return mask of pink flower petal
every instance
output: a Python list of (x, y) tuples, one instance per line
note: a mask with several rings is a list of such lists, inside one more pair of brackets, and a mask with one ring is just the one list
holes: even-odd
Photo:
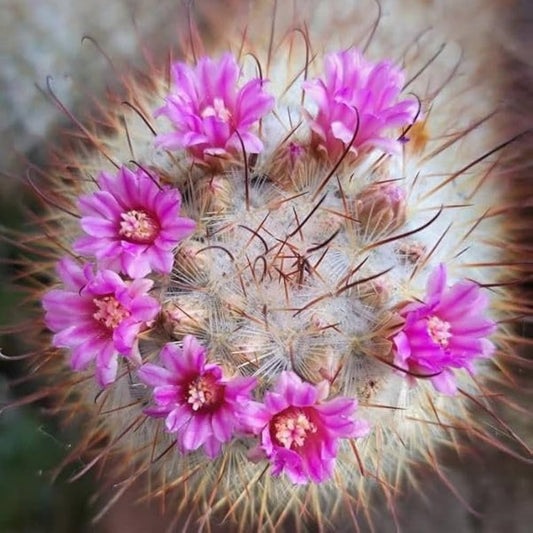
[(66, 289), (70, 291), (79, 290), (86, 284), (88, 280), (82, 267), (75, 261), (69, 257), (65, 257), (59, 261), (56, 268), (58, 274)]
[(181, 434), (181, 441), (185, 450), (191, 451), (195, 450), (204, 444), (208, 437), (212, 436), (212, 431), (206, 415), (197, 415), (191, 417), (189, 423), (183, 428), (183, 432)]
[(156, 139), (156, 144), (168, 149), (185, 148), (196, 160), (205, 161), (207, 156), (224, 156), (228, 154), (240, 155), (241, 151), (240, 142), (233, 133), (237, 130), (242, 137), (247, 153), (258, 153), (264, 146), (251, 130), (259, 120), (271, 110), (275, 100), (263, 90), (264, 80), (256, 79), (250, 80), (241, 89), (237, 86), (240, 70), (233, 55), (226, 54), (216, 61), (204, 56), (200, 58), (194, 68), (182, 63), (177, 63), (172, 68), (174, 86), (171, 93), (166, 99), (165, 105), (156, 111), (155, 116), (165, 115), (171, 122), (176, 131), (172, 133), (159, 135)]
[(75, 371), (81, 371), (85, 370), (91, 361), (95, 359), (97, 354), (104, 349), (105, 343), (97, 339), (96, 338), (93, 342), (81, 344), (72, 350), (70, 358), (70, 362), (71, 368)]
[(84, 216), (94, 216), (112, 220), (116, 217), (116, 214), (120, 208), (116, 200), (113, 195), (106, 191), (98, 191), (92, 194), (80, 197), (78, 201), (78, 206), (83, 217)]
[[(145, 364), (138, 372), (140, 379), (147, 384), (155, 387), (153, 395), (155, 403), (165, 405), (169, 413), (166, 420), (167, 431), (175, 434), (183, 452), (196, 450), (203, 445), (205, 453), (212, 458), (220, 452), (221, 444), (230, 440), (236, 431), (252, 431), (243, 421), (254, 410), (249, 408), (251, 392), (257, 381), (253, 378), (238, 377), (225, 380), (220, 366), (214, 363), (206, 363), (206, 349), (190, 334), (183, 339), (182, 349), (175, 344), (167, 344), (160, 353), (160, 360), (165, 368), (152, 364)], [(156, 410), (154, 416), (160, 416), (161, 410)], [(145, 411), (150, 417), (150, 409)]]
[[(414, 303), (403, 307), (401, 313), (406, 320), (402, 330), (394, 336), (394, 363), (416, 373), (429, 374), (439, 374), (430, 378), (435, 388), (442, 393), (450, 395), (457, 393), (453, 368), (466, 368), (470, 373), (474, 371), (474, 361), (478, 358), (491, 356), (494, 347), (486, 337), (494, 331), (495, 325), (493, 321), (485, 317), (484, 313), (488, 304), (488, 298), (475, 283), (468, 281), (461, 281), (448, 288), (446, 286), (447, 273), (444, 265), (439, 265), (428, 278), (426, 304)], [(413, 375), (407, 378), (413, 381)]]
[(358, 50), (350, 49), (343, 52), (327, 55), (325, 62), (325, 78), (307, 81), (303, 85), (304, 90), (318, 106), (317, 116), (310, 118), (310, 126), (314, 134), (313, 142), (318, 149), (327, 153), (331, 159), (338, 158), (358, 130), (351, 150), (355, 155), (364, 147), (376, 148), (389, 152), (399, 152), (400, 144), (394, 137), (388, 138), (383, 135), (384, 130), (409, 125), (414, 120), (418, 107), (416, 100), (412, 99), (397, 101), (403, 85), (404, 74), (400, 69), (388, 62), (374, 64), (366, 60)]
[(118, 363), (117, 354), (113, 345), (111, 343), (96, 355), (96, 380), (100, 387), (104, 388), (115, 381), (118, 368)]
[(133, 171), (124, 166), (119, 169), (116, 177), (104, 172), (100, 174), (98, 180), (101, 190), (85, 196), (80, 200), (81, 226), (86, 234), (78, 239), (74, 244), (74, 249), (79, 253), (97, 258), (102, 265), (119, 269), (132, 278), (142, 278), (154, 270), (165, 274), (169, 273), (172, 267), (173, 249), (194, 231), (195, 222), (185, 217), (179, 217), (181, 198), (179, 191), (160, 186), (157, 182), (158, 177), (139, 169)]
[(150, 363), (145, 364), (137, 371), (140, 379), (145, 383), (152, 386), (170, 385), (174, 385), (175, 381), (172, 373), (169, 370)]
[(104, 238), (113, 237), (116, 231), (114, 226), (112, 222), (108, 220), (93, 216), (82, 217), (81, 225), (84, 231), (89, 235), (93, 237), (100, 238)]
[(327, 416), (349, 416), (354, 413), (357, 408), (357, 400), (352, 398), (339, 397), (331, 400), (323, 404), (316, 406), (317, 411)]
[(204, 449), (207, 456), (211, 458), (218, 456), (221, 450), (221, 441), (214, 437), (208, 437), (204, 444)]
[(220, 409), (212, 415), (211, 424), (212, 431), (215, 438), (222, 442), (228, 442), (231, 438), (233, 429), (232, 425), (228, 424), (228, 420), (231, 420), (231, 412), (226, 409)]
[(179, 398), (176, 391), (176, 387), (173, 385), (165, 385), (161, 386), (157, 386), (154, 390), (153, 396), (156, 403), (160, 406), (178, 404)]
[(190, 422), (192, 415), (190, 409), (182, 405), (177, 405), (168, 415), (165, 422), (166, 427), (168, 432), (174, 433), (180, 431), (184, 426)]
[(431, 378), (431, 381), (435, 388), (435, 389), (444, 394), (452, 396), (456, 394), (457, 390), (456, 379), (454, 374), (452, 371), (445, 369), (437, 376)]

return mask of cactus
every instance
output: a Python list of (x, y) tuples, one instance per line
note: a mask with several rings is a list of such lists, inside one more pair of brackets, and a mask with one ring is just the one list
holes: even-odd
[[(50, 190), (39, 194), (52, 206), (41, 250), (56, 263), (56, 287), (42, 291), (46, 327), (53, 333), (48, 350), (36, 363), (59, 401), (71, 413), (84, 412), (86, 433), (71, 458), (93, 454), (80, 475), (111, 455), (121, 457), (113, 476), (124, 481), (119, 494), (139, 478), (149, 478), (149, 497), (174, 498), (175, 514), (208, 529), (220, 518), (244, 528), (275, 529), (291, 515), (329, 528), (334, 512), (354, 516), (371, 508), (371, 494), (381, 491), (389, 502), (404, 479), (416, 483), (416, 463), (429, 463), (443, 476), (437, 459), (439, 448), (460, 446), (465, 437), (484, 440), (518, 455), (512, 444), (498, 440), (472, 411), (476, 407), (494, 418), (522, 453), (528, 448), (492, 410), (492, 389), (506, 374), (504, 360), (517, 340), (509, 320), (513, 308), (506, 286), (513, 285), (518, 264), (506, 243), (514, 239), (513, 227), (502, 221), (514, 208), (508, 185), (512, 149), (521, 132), (508, 133), (496, 111), (498, 80), (489, 78), (479, 88), (480, 60), (437, 45), (447, 28), (409, 35), (395, 25), (396, 2), (335, 9), (324, 23), (327, 2), (317, 2), (315, 15), (294, 9), (290, 23), (274, 10), (270, 37), (264, 35), (262, 5), (247, 13), (247, 32), (229, 32), (229, 43), (206, 52), (194, 30), (178, 61), (124, 80), (125, 95), (105, 108), (102, 128), (80, 125), (85, 147), (56, 155), (57, 169), (48, 174)], [(430, 26), (428, 8), (420, 7), (419, 31)], [(359, 25), (337, 42), (337, 37), (357, 20)]]

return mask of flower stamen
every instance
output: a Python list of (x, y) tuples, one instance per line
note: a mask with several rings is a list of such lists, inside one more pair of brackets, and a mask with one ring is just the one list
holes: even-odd
[(311, 422), (307, 416), (302, 412), (297, 412), (289, 415), (281, 415), (278, 419), (274, 421), (275, 437), (278, 442), (287, 449), (290, 449), (294, 446), (299, 447), (303, 446), (309, 434), (318, 432), (315, 424)]
[(189, 384), (188, 390), (187, 403), (191, 405), (193, 411), (197, 411), (203, 408), (208, 408), (218, 403), (223, 395), (222, 386), (216, 384), (216, 381), (211, 374), (206, 374), (199, 377)]
[(121, 218), (119, 234), (129, 240), (135, 243), (149, 243), (153, 241), (159, 229), (156, 220), (149, 214), (146, 211), (134, 209), (121, 214)]
[(110, 295), (93, 299), (93, 302), (98, 310), (93, 315), (94, 318), (105, 327), (111, 330), (116, 329), (121, 322), (131, 314), (114, 296)]
[(449, 343), (449, 339), (452, 335), (449, 330), (451, 326), (450, 323), (442, 320), (436, 316), (431, 316), (428, 321), (427, 329), (428, 333), (433, 341), (443, 347), (446, 347)]
[(202, 118), (213, 116), (219, 119), (224, 122), (229, 122), (232, 116), (231, 112), (229, 110), (225, 105), (223, 99), (215, 97), (213, 100), (213, 104), (205, 107), (201, 113)]

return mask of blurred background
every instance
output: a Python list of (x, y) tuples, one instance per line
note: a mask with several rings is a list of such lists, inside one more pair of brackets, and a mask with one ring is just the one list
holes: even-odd
[[(153, 54), (165, 53), (168, 43), (175, 43), (182, 2), (174, 0), (0, 0), (0, 172), (0, 280), (0, 300), (1, 350), (7, 356), (24, 353), (28, 349), (20, 335), (9, 334), (9, 325), (24, 321), (23, 294), (7, 281), (18, 275), (20, 252), (10, 241), (14, 232), (27, 230), (28, 211), (38, 212), (39, 204), (22, 180), (28, 160), (38, 165), (45, 165), (49, 139), (53, 139), (68, 121), (43, 93), (49, 75), (54, 91), (64, 104), (75, 113), (87, 103), (87, 94), (99, 95), (115, 83), (113, 69), (98, 47), (108, 53), (119, 72), (123, 64), (142, 64), (141, 48), (145, 43)], [(128, 495), (97, 525), (89, 521), (96, 511), (90, 499), (99, 483), (89, 475), (75, 483), (68, 483), (69, 471), (63, 472), (53, 484), (49, 475), (76, 441), (76, 427), (63, 427), (46, 413), (46, 402), (42, 401), (0, 413), (0, 533), (21, 532), (127, 532), (164, 531), (164, 522), (150, 506), (132, 507)], [(533, 483), (531, 467), (494, 450), (478, 446), (478, 456), (450, 457), (447, 474), (456, 488), (480, 515), (471, 514), (436, 477), (429, 472), (424, 476), (423, 495), (406, 493), (398, 500), (398, 514), (405, 532), (447, 531), (477, 533), (529, 533), (533, 523)], [(527, 50), (532, 51), (533, 2), (522, 0), (508, 3), (513, 12), (515, 43), (507, 45), (514, 50), (518, 69), (533, 69)], [(25, 363), (0, 361), (0, 405), (31, 395), (32, 389), (21, 381)], [(376, 532), (394, 531), (387, 509), (376, 508)], [(511, 425), (531, 431), (531, 422), (514, 415)], [(531, 77), (518, 75), (517, 82), (530, 89)], [(203, 4), (225, 3), (221, 0), (201, 0)], [(85, 34), (97, 42), (81, 41)]]

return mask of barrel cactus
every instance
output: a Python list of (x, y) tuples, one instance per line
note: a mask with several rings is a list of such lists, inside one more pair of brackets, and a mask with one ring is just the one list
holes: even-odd
[[(168, 501), (177, 520), (208, 530), (221, 521), (227, 527), (275, 530), (291, 519), (328, 528), (340, 517), (370, 515), (373, 495), (381, 493), (390, 503), (403, 482), (416, 483), (417, 464), (427, 463), (440, 472), (439, 449), (460, 447), (468, 439), (486, 441), (517, 455), (527, 455), (527, 447), (496, 413), (493, 405), (510, 374), (505, 363), (520, 359), (513, 349), (518, 340), (512, 321), (521, 305), (513, 302), (512, 289), (521, 272), (520, 226), (512, 221), (520, 205), (513, 182), (515, 154), (523, 134), (500, 108), (501, 81), (485, 67), (500, 60), (494, 49), (478, 52), (486, 43), (481, 32), (469, 36), (446, 24), (425, 3), (382, 1), (345, 7), (329, 2), (302, 2), (289, 6), (255, 3), (226, 24), (224, 37), (206, 47), (191, 21), (178, 57), (122, 78), (124, 92), (103, 106), (103, 118), (78, 124), (82, 140), (75, 149), (58, 150), (40, 195), (50, 207), (39, 249), (45, 258), (42, 271), (52, 282), (39, 294), (50, 345), (34, 362), (63, 411), (84, 417), (85, 434), (69, 459), (88, 457), (79, 475), (107, 461), (113, 465), (117, 496), (138, 479), (149, 479), (147, 496)], [(490, 22), (499, 12), (496, 7), (479, 10), (479, 20)]]

